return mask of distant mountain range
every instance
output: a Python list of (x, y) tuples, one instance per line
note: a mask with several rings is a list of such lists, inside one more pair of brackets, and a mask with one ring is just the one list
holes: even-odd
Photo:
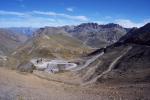
[(4, 28), (15, 33), (23, 34), (24, 35), (28, 36), (32, 36), (32, 34), (39, 28), (35, 28), (25, 27), (12, 27), (8, 28)]
[(103, 25), (99, 25), (96, 23), (84, 23), (76, 26), (71, 26), (55, 27), (44, 27), (46, 33), (47, 31), (47, 34), (51, 34), (64, 33), (76, 38), (80, 40), (85, 44), (95, 48), (98, 48), (106, 46), (116, 42), (117, 41), (131, 29), (124, 28), (121, 26), (117, 24), (110, 23), (110, 24)]
[(37, 30), (33, 28), (25, 28), (21, 27), (19, 28), (0, 28), (0, 54), (2, 55), (6, 55), (12, 52), (17, 49), (17, 47), (21, 46), (21, 45), (27, 41), (28, 39), (32, 37), (32, 34)]
[(127, 33), (130, 29), (123, 28), (123, 27), (117, 24), (110, 23), (110, 24), (103, 25), (99, 25), (96, 23), (83, 23), (83, 24), (76, 26), (72, 29), (67, 32), (71, 33), (74, 37), (76, 37), (81, 40), (86, 44), (92, 47), (94, 47), (98, 48), (106, 46), (111, 44), (117, 42), (120, 38), (121, 37)]
[[(78, 58), (82, 59), (81, 63), (83, 64), (87, 59), (92, 58), (96, 56), (103, 52), (105, 53), (102, 56), (97, 58), (87, 66), (84, 68), (78, 71), (78, 73), (85, 83), (92, 82), (102, 82), (106, 81), (117, 82), (146, 82), (146, 81), (150, 82), (150, 74), (149, 76), (150, 70), (149, 66), (150, 64), (150, 22), (144, 26), (140, 28), (134, 28), (130, 29), (124, 28), (117, 24), (112, 23), (104, 25), (99, 25), (96, 23), (85, 23), (75, 26), (51, 27), (47, 27), (36, 29), (26, 29), (22, 28), (6, 29), (0, 29), (0, 55), (5, 55), (10, 56), (6, 63), (8, 66), (12, 65), (24, 71), (28, 70), (29, 65), (28, 65), (30, 60), (37, 57), (54, 59), (56, 58), (61, 59), (65, 59)], [(23, 67), (27, 65), (28, 67)]]
[(73, 37), (68, 35), (69, 34), (61, 33), (49, 34), (49, 31), (47, 31), (47, 28), (41, 28), (35, 33), (33, 37), (32, 37), (22, 45), (15, 51), (11, 54), (10, 59), (14, 61), (11, 65), (13, 65), (20, 69), (24, 71), (25, 69), (25, 68), (21, 66), (23, 66), (29, 63), (32, 58), (36, 58), (38, 57), (43, 58), (56, 59), (68, 59), (72, 58), (79, 57), (84, 54), (86, 54), (89, 52), (90, 48), (82, 43), (83, 42)]
[(71, 26), (53, 27), (36, 28), (21, 27), (15, 28), (16, 27), (8, 28), (1, 28), (0, 31), (0, 55), (8, 55), (12, 53), (13, 57), (22, 59), (21, 63), (22, 62), (27, 62), (25, 61), (30, 59), (29, 58), (38, 56), (41, 57), (47, 56), (52, 57), (62, 57), (66, 58), (69, 57), (78, 56), (87, 52), (88, 51), (93, 50), (90, 48), (97, 48), (104, 47), (113, 43), (120, 39), (120, 37), (127, 33), (128, 30), (129, 32), (129, 29), (124, 28), (117, 24), (112, 24), (114, 23), (103, 25), (99, 25), (96, 23), (83, 23), (83, 24), (75, 26)]
[(6, 29), (0, 29), (0, 55), (3, 55), (8, 54), (15, 50), (16, 50), (17, 47), (21, 45), (21, 44), (27, 40), (27, 37), (25, 35), (17, 34), (13, 32)]
[[(80, 40), (85, 44), (92, 47), (97, 48), (103, 47), (111, 44), (119, 40), (120, 38), (121, 37), (127, 33), (130, 29), (124, 28), (121, 26), (117, 24), (109, 23), (111, 24), (101, 25), (100, 25), (96, 23), (85, 23), (75, 26), (71, 26), (53, 27), (49, 27), (41, 28), (42, 30), (43, 28), (46, 33), (47, 31), (47, 34), (55, 34), (59, 33), (64, 34), (64, 33), (69, 35), (70, 36), (74, 37)], [(28, 38), (34, 35), (38, 29), (39, 28), (22, 27), (13, 27), (11, 28), (5, 28), (6, 30), (11, 32), (12, 33), (20, 36), (21, 38), (22, 36), (24, 37), (23, 41), (25, 41), (26, 40), (24, 36), (26, 36)]]

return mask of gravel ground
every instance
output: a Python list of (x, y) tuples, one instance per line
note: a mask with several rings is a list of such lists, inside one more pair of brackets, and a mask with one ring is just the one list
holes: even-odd
[(100, 85), (93, 87), (78, 86), (70, 85), (63, 83), (45, 80), (33, 75), (34, 74), (21, 74), (15, 71), (4, 69), (6, 68), (0, 68), (0, 100), (146, 100), (150, 99), (149, 95), (150, 91), (150, 86), (149, 84), (135, 85), (121, 85), (115, 86), (107, 85)]

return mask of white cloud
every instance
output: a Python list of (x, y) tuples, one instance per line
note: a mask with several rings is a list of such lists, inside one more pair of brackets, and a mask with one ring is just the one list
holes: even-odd
[(100, 24), (105, 24), (110, 23), (106, 21), (94, 20), (96, 21), (92, 21), (92, 22)]
[[(62, 13), (50, 12), (34, 11), (27, 12), (23, 12), (7, 11), (0, 10), (0, 15), (4, 15), (0, 18), (0, 27), (28, 27), (26, 26), (33, 27), (38, 27), (51, 26), (55, 26), (70, 25), (82, 23), (83, 22), (85, 22), (89, 19), (85, 16), (74, 16)], [(9, 18), (4, 16), (10, 16)]]
[(84, 21), (88, 21), (88, 18), (85, 16), (80, 15), (82, 16), (76, 16), (70, 15), (63, 13), (50, 12), (36, 11), (27, 12), (23, 13), (21, 12), (7, 11), (0, 10), (0, 15), (12, 15), (16, 16), (25, 17), (39, 14), (40, 15), (54, 16), (59, 17), (63, 17), (67, 19), (77, 20)]
[(146, 19), (140, 22), (135, 22), (129, 19), (113, 19), (115, 20), (111, 19), (113, 20), (99, 20), (91, 21), (99, 24), (106, 24), (111, 23), (115, 23), (127, 28), (138, 27), (138, 28), (143, 26), (148, 23), (150, 23), (150, 19)]
[(35, 17), (30, 17), (26, 18), (12, 18), (8, 19), (4, 18), (0, 18), (0, 27), (37, 27), (52, 26), (58, 26), (71, 25), (75, 25), (80, 24), (83, 22), (73, 20), (69, 20), (55, 19), (51, 18)]
[(62, 13), (50, 12), (34, 11), (32, 12), (35, 14), (46, 15), (51, 16), (55, 16), (62, 17), (75, 20), (88, 21), (88, 18), (85, 16), (74, 16)]
[(150, 19), (145, 20), (141, 22), (134, 22), (128, 19), (118, 19), (114, 21), (116, 22), (116, 23), (124, 27), (129, 28), (136, 27), (140, 27), (144, 25), (149, 22), (150, 22)]
[(57, 13), (53, 12), (47, 12), (37, 11), (33, 11), (34, 14), (46, 15), (53, 16), (57, 16)]
[(6, 11), (0, 10), (0, 15), (8, 15), (21, 16), (25, 16), (27, 14), (24, 13), (11, 11)]
[(2, 18), (0, 20), (0, 27), (13, 27), (11, 26), (16, 27), (37, 27), (52, 26), (56, 26), (61, 23), (57, 23), (57, 20), (50, 18), (36, 17), (29, 17), (27, 18), (22, 18), (24, 19), (20, 18), (12, 18), (8, 19)]
[[(110, 23), (110, 21), (121, 25), (121, 26), (129, 28), (134, 27), (140, 27), (149, 22), (150, 22), (150, 19), (146, 19), (140, 22), (135, 22), (128, 19), (114, 19), (109, 16), (104, 16), (107, 18), (109, 18), (106, 20), (95, 20), (89, 19), (85, 16), (79, 16), (71, 15), (63, 13), (49, 12), (38, 11), (22, 12), (8, 11), (0, 10), (0, 15), (4, 15), (1, 17), (0, 18), (0, 27), (6, 27), (17, 26), (15, 27), (24, 26), (40, 27), (47, 26), (57, 26), (78, 24), (89, 21), (92, 22), (96, 22), (100, 24), (105, 24)], [(9, 18), (4, 16), (10, 16)], [(110, 17), (111, 19), (112, 20), (108, 20)]]
[(74, 10), (74, 9), (70, 7), (69, 7), (65, 9), (68, 11), (71, 12), (75, 11)]

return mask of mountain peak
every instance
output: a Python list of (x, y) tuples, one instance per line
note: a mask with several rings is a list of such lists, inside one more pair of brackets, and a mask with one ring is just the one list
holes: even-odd
[(150, 22), (145, 25), (143, 26), (149, 26), (150, 28)]
[(105, 24), (101, 25), (97, 23), (83, 23), (77, 26), (78, 27), (85, 27), (83, 28), (87, 27), (94, 28), (94, 29), (101, 28), (124, 28), (118, 24), (112, 23)]
[(124, 28), (118, 24), (112, 23), (107, 23), (109, 24), (101, 25), (105, 28), (114, 28), (112, 27), (120, 28)]
[(120, 41), (123, 41), (125, 43), (132, 43), (144, 45), (150, 45), (150, 23), (147, 24), (140, 28), (135, 29), (135, 28), (128, 32), (125, 36), (120, 39)]
[(150, 32), (150, 23), (145, 24), (142, 28), (141, 26), (141, 29), (146, 30)]
[(79, 25), (76, 27), (87, 28), (89, 28), (87, 27), (97, 29), (99, 26), (97, 23), (83, 23)]

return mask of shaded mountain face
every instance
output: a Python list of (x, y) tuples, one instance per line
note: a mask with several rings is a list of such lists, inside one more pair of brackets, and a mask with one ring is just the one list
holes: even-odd
[[(149, 24), (146, 24), (146, 25), (138, 29), (132, 29), (128, 34), (123, 37), (116, 43), (112, 45), (107, 47), (104, 54), (93, 62), (87, 67), (79, 71), (80, 75), (83, 79), (83, 81), (88, 83), (99, 82), (113, 82), (117, 83), (122, 82), (128, 82), (126, 83), (133, 82), (150, 82), (150, 48), (149, 43), (150, 35), (150, 28)], [(103, 52), (103, 50), (98, 50), (93, 53), (94, 55), (98, 55), (101, 52)]]
[(127, 35), (126, 35), (120, 39), (120, 41), (126, 43), (132, 43), (139, 44), (143, 45), (141, 44), (146, 45), (150, 45), (150, 23), (149, 23), (144, 26), (138, 29), (135, 29), (135, 28), (128, 32)]
[(92, 47), (98, 47), (96, 48), (104, 47), (113, 43), (114, 43), (120, 39), (120, 37), (121, 37), (127, 33), (128, 29), (126, 29), (117, 24), (110, 23), (110, 24), (103, 25), (99, 25), (96, 23), (83, 23), (83, 24), (76, 26), (71, 30), (67, 32), (71, 33), (74, 36), (81, 40), (86, 44)]
[(17, 47), (24, 43), (27, 39), (28, 38), (24, 35), (18, 34), (6, 29), (2, 29), (1, 27), (0, 32), (0, 54), (3, 55), (7, 55), (13, 51), (16, 50)]

